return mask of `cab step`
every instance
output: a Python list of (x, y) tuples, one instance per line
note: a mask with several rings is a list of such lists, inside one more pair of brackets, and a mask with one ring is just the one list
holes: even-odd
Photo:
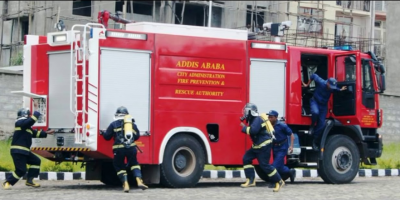
[(318, 165), (318, 163), (314, 162), (301, 162), (296, 165), (299, 167), (317, 167)]

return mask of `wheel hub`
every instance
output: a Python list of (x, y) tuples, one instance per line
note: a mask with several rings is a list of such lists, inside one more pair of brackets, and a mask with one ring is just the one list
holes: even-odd
[(173, 170), (180, 176), (184, 177), (189, 175), (192, 174), (195, 169), (196, 162), (196, 158), (194, 152), (188, 147), (179, 147), (174, 153), (172, 159)]
[(177, 156), (176, 154), (175, 161), (175, 166), (179, 172), (180, 171), (182, 170), (186, 167), (187, 163), (187, 160), (184, 155), (180, 154), (178, 154)]
[(339, 169), (344, 170), (345, 170), (351, 166), (351, 154), (349, 152), (343, 151), (339, 153), (337, 159), (337, 165)]
[(342, 147), (338, 147), (333, 153), (332, 158), (332, 164), (335, 171), (342, 174), (346, 173), (351, 169), (352, 163), (352, 155), (349, 149), (343, 146), (340, 146)]

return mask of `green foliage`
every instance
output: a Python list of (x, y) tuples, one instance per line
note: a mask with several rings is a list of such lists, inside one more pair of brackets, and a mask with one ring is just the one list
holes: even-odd
[(22, 65), (23, 63), (23, 54), (20, 52), (18, 53), (14, 56), (11, 58), (11, 66), (15, 66)]
[(383, 152), (381, 157), (377, 159), (377, 165), (361, 165), (360, 168), (363, 169), (400, 169), (400, 159), (399, 155), (400, 149), (400, 144), (398, 143), (391, 143), (387, 144), (384, 144), (383, 148)]
[[(73, 164), (70, 162), (64, 162), (60, 164), (54, 162), (42, 157), (38, 155), (41, 160), (41, 171), (44, 172), (48, 171), (57, 172), (76, 172), (85, 171), (85, 167), (81, 169), (81, 163)], [(10, 142), (9, 140), (7, 141), (0, 141), (0, 171), (14, 171), (14, 164), (12, 158), (10, 154)]]

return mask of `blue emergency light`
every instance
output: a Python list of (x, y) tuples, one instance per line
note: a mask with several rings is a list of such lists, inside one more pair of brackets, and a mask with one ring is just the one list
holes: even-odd
[(351, 46), (349, 45), (343, 45), (345, 46), (341, 46), (333, 47), (333, 49), (338, 50), (349, 51), (353, 50)]

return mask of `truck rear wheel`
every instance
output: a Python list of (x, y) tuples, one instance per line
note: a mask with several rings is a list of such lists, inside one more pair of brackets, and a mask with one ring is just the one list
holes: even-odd
[(165, 149), (164, 157), (161, 166), (161, 174), (160, 181), (162, 185), (166, 187), (179, 188), (183, 188), (192, 187), (196, 185), (201, 177), (204, 169), (205, 160), (205, 156), (204, 151), (201, 144), (192, 136), (183, 134), (180, 134), (173, 137), (168, 143)]
[(345, 135), (334, 135), (329, 137), (326, 143), (325, 148), (323, 159), (319, 167), (318, 172), (321, 177), (326, 183), (335, 184), (349, 183), (354, 179), (357, 174), (359, 170), (359, 163), (360, 157), (358, 149), (354, 141), (349, 137)]

